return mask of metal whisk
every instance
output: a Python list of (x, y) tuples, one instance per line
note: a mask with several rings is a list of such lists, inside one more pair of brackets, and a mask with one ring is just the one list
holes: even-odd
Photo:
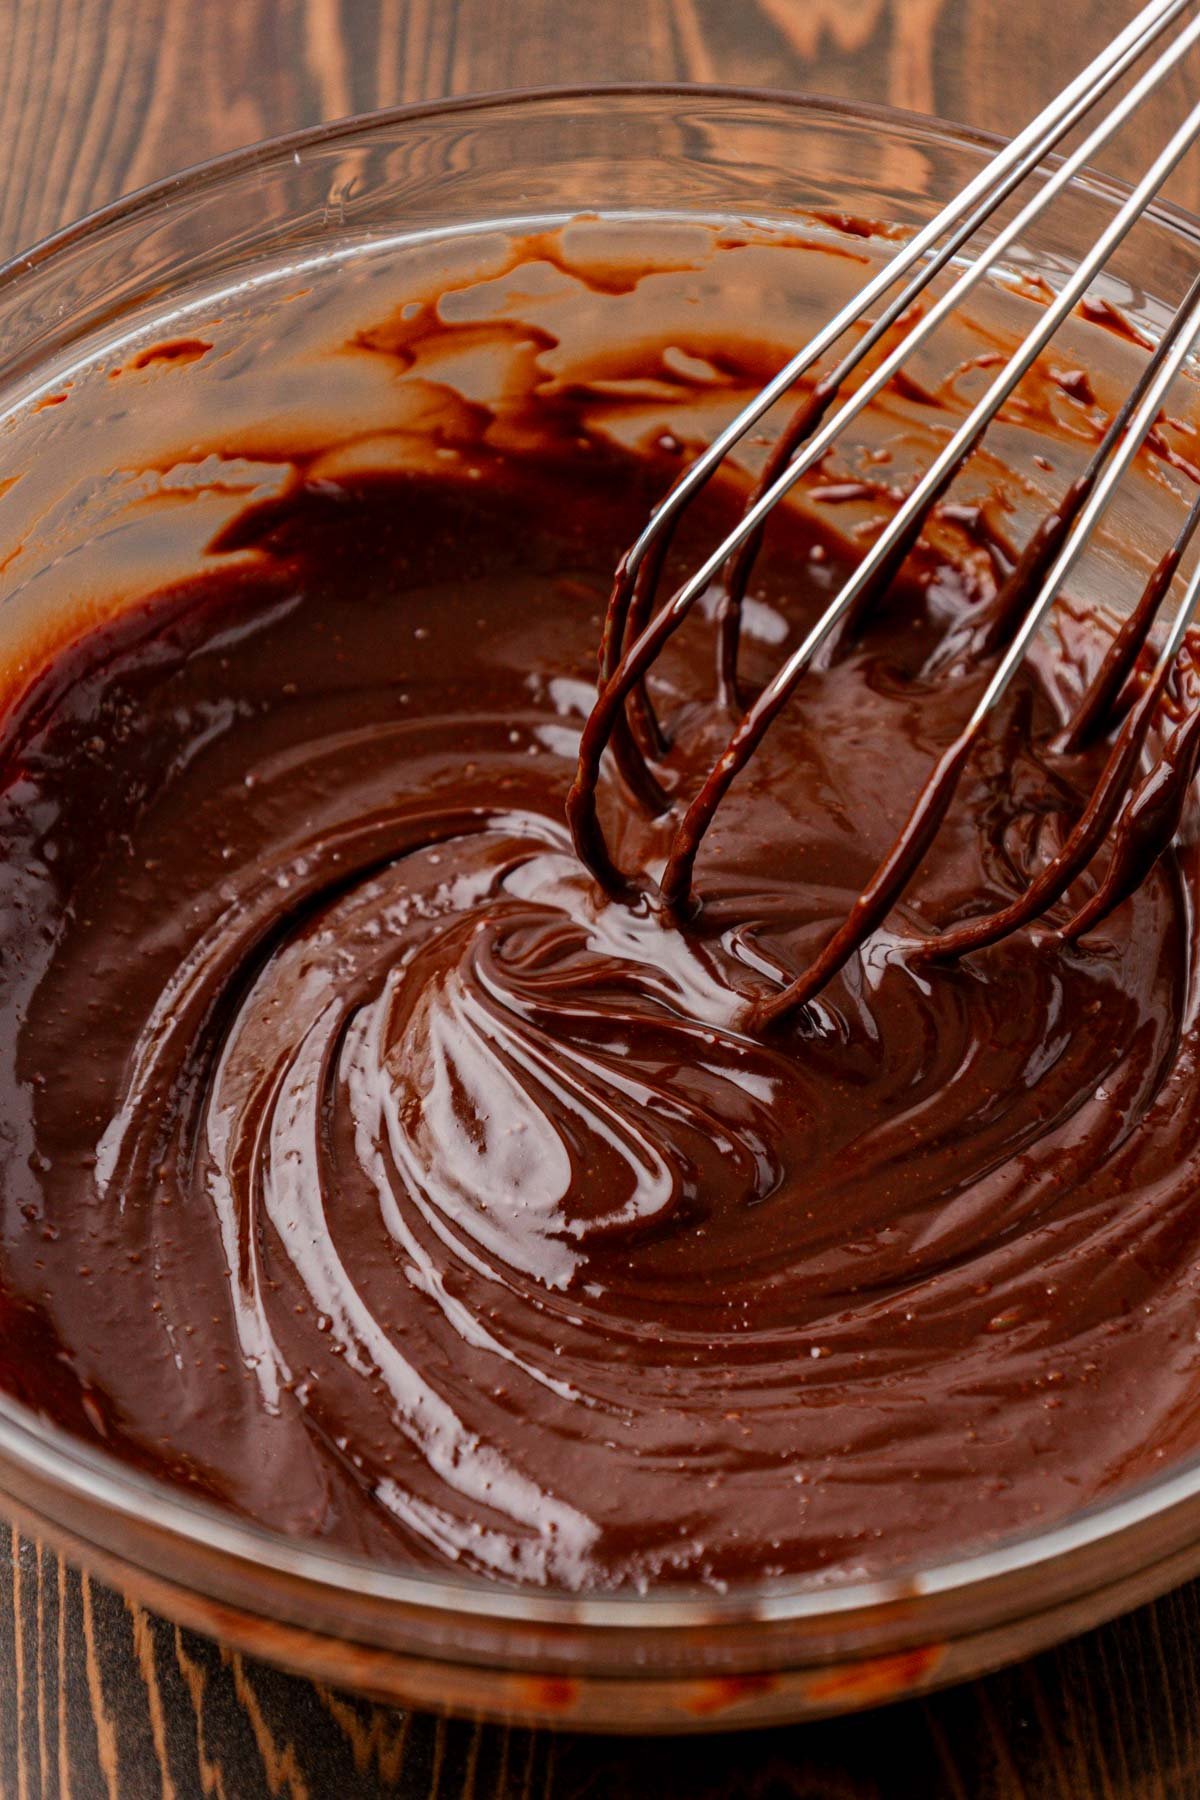
[[(919, 480), (805, 638), (748, 706), (739, 701), (737, 667), (742, 598), (771, 510), (894, 376), (910, 353), (943, 322), (1200, 39), (1200, 17), (1192, 18), (1115, 105), (829, 417), (849, 378), (931, 282), (1050, 151), (1164, 34), (1194, 8), (1194, 0), (1152, 0), (1101, 54), (933, 220), (901, 247), (854, 298), (761, 390), (675, 482), (618, 568), (605, 623), (597, 698), (583, 732), (567, 813), (579, 853), (609, 892), (628, 897), (648, 886), (613, 860), (597, 811), (597, 785), (602, 757), (610, 748), (624, 783), (648, 810), (665, 811), (669, 802), (650, 765), (667, 748), (644, 686), (647, 671), (701, 594), (724, 572), (718, 622), (721, 695), (740, 715), (726, 746), (676, 827), (652, 899), (677, 921), (694, 913), (693, 868), (702, 839), (725, 795), (824, 646), (862, 621), (911, 550), (929, 513), (982, 440), (987, 427), (1200, 133), (1200, 104), (1194, 107), (1085, 257)], [(1061, 849), (1013, 904), (932, 935), (914, 953), (947, 958), (984, 946), (1036, 918), (1062, 895), (1109, 839), (1113, 850), (1095, 893), (1062, 928), (1067, 939), (1079, 936), (1128, 895), (1176, 833), (1200, 752), (1200, 709), (1193, 709), (1173, 728), (1151, 773), (1137, 781), (1142, 749), (1200, 600), (1200, 562), (1189, 577), (1145, 685), (1122, 716), (1117, 706), (1200, 520), (1200, 494), (1114, 641), (1061, 743), (1076, 752), (1119, 725), (1096, 787)], [(997, 596), (990, 631), (976, 650), (997, 663), (969, 721), (932, 771), (903, 829), (839, 927), (809, 966), (754, 1008), (753, 1026), (767, 1029), (812, 998), (882, 922), (915, 872), (944, 819), (971, 751), (1123, 477), (1159, 418), (1165, 397), (1200, 336), (1200, 273), (1081, 474), (1035, 533)], [(736, 524), (705, 562), (656, 610), (656, 591), (677, 519), (736, 442), (856, 324), (866, 328), (828, 374), (820, 376), (782, 432)]]

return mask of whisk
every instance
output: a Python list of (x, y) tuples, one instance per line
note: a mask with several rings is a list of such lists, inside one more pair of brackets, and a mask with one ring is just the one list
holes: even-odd
[[(819, 655), (861, 624), (911, 551), (931, 510), (976, 449), (989, 425), (1200, 133), (1200, 104), (1194, 107), (979, 400), (921, 476), (798, 647), (748, 705), (742, 705), (737, 670), (742, 601), (767, 520), (773, 509), (1030, 226), (1192, 49), (1200, 35), (1200, 17), (1192, 18), (1071, 153), (1048, 172), (1035, 195), (983, 247), (847, 398), (845, 384), (930, 284), (1043, 159), (1194, 5), (1194, 0), (1152, 0), (1098, 56), (767, 383), (676, 481), (618, 567), (605, 620), (596, 700), (584, 728), (567, 813), (578, 852), (608, 892), (627, 898), (644, 893), (677, 923), (694, 915), (693, 869), (704, 834), (737, 776)], [(1111, 840), (1110, 857), (1095, 890), (1060, 930), (1067, 940), (1080, 936), (1130, 893), (1176, 833), (1200, 752), (1200, 708), (1184, 712), (1148, 775), (1138, 776), (1147, 733), (1173, 675), (1200, 597), (1200, 561), (1187, 579), (1148, 676), (1132, 705), (1119, 706), (1200, 520), (1200, 493), (1092, 680), (1058, 747), (1071, 753), (1114, 734), (1096, 786), (1061, 848), (1013, 903), (921, 939), (913, 954), (947, 959), (984, 946), (1031, 922), (1057, 901)], [(1199, 273), (1079, 477), (1032, 536), (996, 598), (989, 629), (973, 649), (996, 663), (969, 720), (932, 770), (904, 826), (842, 923), (807, 967), (752, 1008), (751, 1028), (773, 1027), (810, 1001), (883, 922), (926, 855), (948, 811), (968, 757), (1120, 483), (1160, 416), (1166, 396), (1200, 337)], [(617, 866), (600, 822), (596, 791), (602, 759), (610, 749), (622, 780), (645, 809), (665, 813), (669, 801), (651, 766), (668, 748), (644, 685), (649, 668), (700, 597), (723, 574), (723, 596), (717, 613), (720, 696), (738, 716), (726, 746), (677, 823), (658, 882)], [(742, 436), (855, 326), (866, 327), (827, 374), (820, 375), (779, 436), (735, 526), (695, 572), (656, 609), (656, 592), (678, 517)]]

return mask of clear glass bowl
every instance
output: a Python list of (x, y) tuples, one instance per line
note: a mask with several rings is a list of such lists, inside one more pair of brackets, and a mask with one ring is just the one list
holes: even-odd
[[(830, 212), (915, 228), (974, 173), (994, 141), (934, 121), (796, 97), (702, 88), (625, 88), (499, 96), (399, 110), (279, 140), (198, 168), (96, 214), (0, 269), (0, 659), (11, 680), (84, 619), (119, 600), (115, 572), (136, 557), (148, 580), (186, 571), (223, 518), (272, 485), (290, 446), (386, 436), (387, 408), (377, 389), (312, 383), (311, 349), (348, 323), (382, 315), (405, 283), (486, 269), (513, 235), (593, 214), (577, 230), (654, 236), (659, 249), (738, 220), (764, 244), (837, 234)], [(1170, 1468), (1152, 1483), (1046, 1530), (869, 1583), (796, 1582), (719, 1595), (678, 1590), (605, 1599), (510, 1591), (472, 1579), (395, 1572), (268, 1533), (130, 1472), (0, 1396), (0, 1501), (22, 1526), (161, 1612), (318, 1678), (418, 1705), (602, 1730), (687, 1730), (778, 1721), (868, 1704), (989, 1668), (1103, 1619), (1200, 1570), (1200, 1463)], [(1139, 224), (1110, 267), (1104, 291), (1152, 330), (1182, 293), (1200, 255), (1200, 224), (1162, 207)], [(1091, 242), (1125, 190), (1096, 176), (1076, 183), (1028, 257), (1053, 281)], [(1161, 493), (1128, 497), (1096, 551), (1097, 590), (1122, 603), (1118, 574), (1162, 546)], [(800, 256), (759, 299), (782, 348), (800, 342), (835, 296), (812, 283)], [(692, 272), (661, 304), (703, 302), (717, 328), (749, 302)], [(218, 354), (149, 360), (133, 384), (109, 379), (150, 344), (198, 337)], [(1106, 335), (1096, 383), (1120, 386), (1137, 352)], [(1013, 267), (986, 303), (1016, 329), (1022, 269)], [(144, 498), (175, 483), (194, 501), (166, 527)], [(1034, 504), (1041, 478), (1017, 427), (1005, 452), (1027, 475)], [(245, 445), (216, 475), (204, 451), (219, 423), (222, 441)], [(1097, 327), (1074, 321), (1071, 355), (1096, 362)], [(862, 280), (862, 265), (845, 264), (845, 288)]]

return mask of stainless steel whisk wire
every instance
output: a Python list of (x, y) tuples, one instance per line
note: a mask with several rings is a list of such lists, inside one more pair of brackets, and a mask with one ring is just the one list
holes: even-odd
[[(1193, 18), (1071, 153), (1046, 174), (1037, 192), (983, 247), (828, 419), (825, 414), (847, 379), (979, 228), (1087, 113), (1196, 1), (1154, 0), (930, 222), (911, 238), (698, 455), (659, 504), (621, 565), (609, 609), (596, 702), (585, 726), (567, 812), (579, 849), (609, 891), (631, 893), (638, 884), (613, 861), (598, 817), (596, 787), (603, 754), (626, 723), (626, 706), (671, 635), (740, 549), (756, 538), (779, 501), (825, 456), (836, 440), (1114, 134), (1119, 131), (1200, 39), (1200, 17)], [(684, 919), (694, 908), (692, 869), (703, 834), (740, 770), (823, 648), (848, 624), (873, 585), (890, 578), (913, 546), (929, 511), (979, 444), (989, 425), (1200, 133), (1200, 103), (1189, 113), (983, 394), (937, 454), (815, 624), (737, 721), (726, 747), (676, 827), (654, 898), (670, 915)], [(967, 757), (1140, 448), (1158, 421), (1165, 397), (1200, 337), (1199, 276), (1102, 439), (1068, 528), (1049, 544), (1054, 553), (965, 727), (939, 761), (906, 826), (844, 922), (806, 971), (754, 1008), (754, 1025), (773, 1025), (812, 997), (886, 916), (944, 817)], [(699, 568), (627, 640), (639, 579), (656, 569), (680, 513), (740, 439), (857, 323), (867, 327), (819, 386), (788, 459)], [(1143, 696), (1126, 716), (1093, 798), (1053, 865), (1038, 876), (1025, 900), (943, 935), (942, 954), (990, 942), (1062, 893), (1094, 851), (1119, 808), (1156, 700), (1164, 690), (1200, 600), (1200, 566), (1188, 580)], [(1160, 593), (1144, 607), (1147, 632), (1200, 518), (1198, 500), (1175, 541)], [(1105, 905), (1117, 903), (1121, 878), (1116, 859), (1102, 890)], [(903, 286), (872, 320), (864, 315), (902, 280)], [(1200, 740), (1198, 727), (1181, 747), (1194, 763)], [(1093, 922), (1099, 900), (1084, 908)], [(936, 936), (924, 948), (938, 954)]]

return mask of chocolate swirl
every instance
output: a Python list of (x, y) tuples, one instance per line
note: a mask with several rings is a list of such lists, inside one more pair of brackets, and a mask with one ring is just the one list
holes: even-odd
[[(591, 452), (576, 466), (514, 456), (481, 483), (457, 474), (306, 483), (245, 519), (235, 543), (256, 553), (99, 629), (66, 654), (6, 725), (3, 898), (9, 923), (0, 982), (5, 1257), (0, 1339), (5, 1384), (87, 1437), (268, 1524), (389, 1558), (574, 1589), (875, 1569), (1059, 1515), (1197, 1442), (1194, 857), (1175, 851), (1099, 933), (1075, 946), (1026, 933), (947, 970), (905, 956), (929, 927), (1011, 899), (1064, 838), (1098, 762), (1052, 748), (1066, 702), (1109, 639), (1096, 617), (1071, 613), (1016, 690), (909, 902), (793, 1029), (762, 1041), (745, 1030), (746, 1003), (799, 961), (844, 909), (975, 694), (971, 677), (938, 672), (935, 648), (981, 597), (952, 559), (924, 552), (857, 647), (819, 675), (773, 733), (699, 860), (703, 918), (686, 932), (602, 895), (573, 856), (563, 817), (609, 564), (662, 477), (652, 458)], [(759, 682), (810, 617), (851, 549), (798, 514), (774, 533), (746, 615), (745, 680)], [(654, 703), (673, 735), (664, 779), (688, 792), (727, 725), (710, 693), (717, 635), (711, 607), (655, 673)], [(633, 861), (661, 857), (665, 830), (611, 791), (610, 827)]]

